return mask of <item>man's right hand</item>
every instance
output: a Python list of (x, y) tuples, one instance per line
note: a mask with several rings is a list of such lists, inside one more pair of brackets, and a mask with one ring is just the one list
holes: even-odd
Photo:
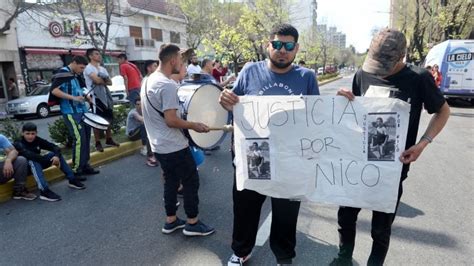
[(4, 163), (3, 169), (3, 173), (4, 177), (9, 178), (14, 174), (14, 169), (12, 164), (10, 160), (6, 160)]
[(81, 103), (85, 101), (85, 98), (82, 96), (73, 96), (73, 101), (81, 102)]
[(209, 127), (206, 125), (202, 123), (196, 122), (194, 122), (191, 129), (195, 131), (200, 133), (204, 133), (209, 132)]
[(226, 110), (231, 111), (233, 110), (233, 106), (239, 102), (239, 97), (229, 89), (224, 89), (221, 93), (219, 98), (219, 102)]
[(355, 95), (349, 90), (344, 88), (340, 88), (337, 92), (336, 96), (343, 96), (347, 98), (347, 99), (351, 101), (355, 99)]

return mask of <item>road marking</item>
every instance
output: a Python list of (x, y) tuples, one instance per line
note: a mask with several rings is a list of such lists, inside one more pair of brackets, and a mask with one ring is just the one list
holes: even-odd
[(272, 212), (269, 212), (269, 213), (263, 224), (261, 226), (258, 231), (256, 239), (256, 246), (263, 246), (269, 237), (270, 235), (271, 226), (272, 218)]

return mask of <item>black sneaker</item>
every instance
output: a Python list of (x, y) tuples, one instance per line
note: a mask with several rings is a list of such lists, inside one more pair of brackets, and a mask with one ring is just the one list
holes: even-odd
[(53, 202), (61, 200), (61, 197), (49, 189), (45, 189), (45, 190), (40, 191), (40, 197), (38, 197), (42, 200)]
[(277, 266), (279, 266), (292, 265), (292, 259), (286, 259), (282, 260), (277, 260)]
[(88, 175), (92, 175), (99, 174), (100, 172), (100, 171), (93, 168), (89, 166), (90, 167), (85, 167), (87, 168), (83, 169), (82, 174)]
[(178, 229), (183, 228), (186, 226), (186, 222), (185, 221), (180, 219), (177, 217), (175, 221), (172, 223), (165, 223), (164, 227), (162, 229), (162, 233), (169, 234), (177, 230)]
[(34, 194), (29, 192), (28, 191), (25, 187), (22, 188), (17, 190), (13, 192), (13, 199), (19, 199), (28, 200), (30, 201), (35, 199), (38, 197)]
[(100, 152), (104, 152), (104, 148), (103, 148), (101, 143), (99, 140), (95, 145), (96, 151)]
[(105, 143), (106, 145), (111, 146), (119, 147), (120, 145), (120, 144), (115, 142), (112, 138), (108, 139), (107, 139)]
[(77, 177), (76, 178), (69, 181), (69, 185), (67, 185), (71, 188), (78, 189), (78, 190), (82, 190), (86, 188), (86, 186), (82, 183), (81, 183)]
[(332, 266), (353, 266), (352, 259), (341, 257), (336, 257), (338, 258), (334, 258), (329, 265)]
[(200, 221), (196, 222), (198, 223), (192, 224), (186, 223), (186, 224), (183, 230), (183, 234), (187, 236), (206, 236), (211, 234), (215, 232), (215, 229), (211, 227), (206, 225)]
[(82, 182), (87, 181), (87, 177), (79, 175), (76, 175), (76, 178), (77, 180)]

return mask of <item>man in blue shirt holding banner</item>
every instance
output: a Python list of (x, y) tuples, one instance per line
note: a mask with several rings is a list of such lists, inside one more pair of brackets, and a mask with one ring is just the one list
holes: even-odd
[[(314, 71), (293, 64), (299, 46), (298, 41), (298, 31), (292, 26), (288, 24), (282, 24), (274, 27), (271, 33), (267, 48), (269, 60), (246, 64), (240, 73), (233, 91), (224, 90), (220, 97), (220, 103), (225, 109), (232, 111), (233, 107), (238, 101), (238, 96), (245, 95), (320, 95)], [(228, 261), (228, 265), (241, 265), (250, 258), (256, 239), (260, 217), (261, 208), (266, 196), (250, 190), (237, 191), (235, 183), (235, 171), (234, 174), (233, 201), (234, 218), (232, 248), (234, 253)], [(279, 264), (290, 264), (295, 256), (296, 234), (297, 219), (301, 202), (287, 199), (272, 198), (272, 221), (270, 237), (270, 246)]]

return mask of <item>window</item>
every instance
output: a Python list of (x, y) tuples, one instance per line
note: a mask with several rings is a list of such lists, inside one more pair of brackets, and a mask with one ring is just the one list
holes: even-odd
[(129, 26), (130, 36), (132, 37), (141, 39), (143, 35), (142, 34), (142, 29), (141, 27)]
[(181, 33), (177, 32), (170, 31), (170, 41), (171, 43), (175, 43), (179, 44), (180, 42), (180, 34)]
[(151, 38), (157, 41), (158, 41), (162, 42), (163, 40), (162, 30), (160, 29), (151, 28)]

